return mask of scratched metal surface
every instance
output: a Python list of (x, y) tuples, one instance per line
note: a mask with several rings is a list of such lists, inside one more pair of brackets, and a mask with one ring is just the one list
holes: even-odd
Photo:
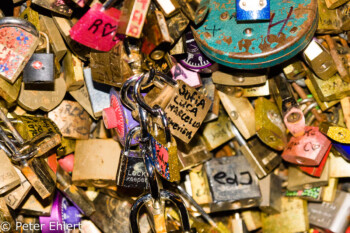
[[(271, 14), (270, 21), (265, 21), (237, 23), (235, 17), (236, 13), (234, 0), (211, 0), (210, 5), (210, 11), (203, 24), (198, 27), (192, 29), (196, 41), (202, 51), (211, 59), (221, 64), (235, 68), (242, 69), (256, 69), (270, 67), (278, 64), (291, 58), (301, 51), (310, 41), (316, 29), (317, 23), (317, 0), (295, 0), (271, 1)], [(247, 33), (247, 29), (251, 29), (251, 33)]]

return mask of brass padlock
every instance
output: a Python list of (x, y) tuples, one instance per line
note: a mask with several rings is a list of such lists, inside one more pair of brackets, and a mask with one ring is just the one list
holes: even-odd
[(65, 81), (67, 86), (67, 91), (74, 91), (79, 89), (83, 87), (84, 83), (83, 62), (76, 56), (69, 51), (68, 50), (65, 56), (64, 56), (62, 64), (63, 64), (64, 76)]
[(282, 182), (280, 178), (276, 175), (272, 173), (260, 180), (259, 181), (260, 188), (262, 196), (261, 203), (260, 201), (259, 208), (265, 213), (272, 214), (279, 213), (281, 212), (281, 208), (282, 188)]
[(69, 17), (70, 17), (73, 12), (69, 7), (64, 1), (56, 0), (32, 0), (32, 2), (33, 4), (44, 8), (51, 11), (55, 12), (55, 13)]
[(2, 169), (1, 167), (0, 182), (0, 194), (3, 194), (13, 189), (20, 184), (20, 178), (17, 174), (17, 173), (10, 160), (7, 156), (5, 152), (1, 148), (0, 153), (0, 157), (1, 163)]
[[(344, 24), (343, 25), (344, 20), (342, 20), (342, 15), (339, 11), (338, 9), (329, 9), (326, 4), (326, 0), (318, 0), (318, 12), (319, 16), (317, 29), (316, 32), (322, 34), (337, 34), (342, 32), (343, 28), (342, 28)], [(343, 6), (339, 8), (339, 9), (343, 7)]]
[(233, 72), (231, 69), (230, 73), (223, 72), (221, 71), (217, 71), (213, 72), (212, 77), (214, 83), (219, 84), (233, 86), (246, 86), (257, 85), (266, 83), (267, 79), (266, 71), (264, 70), (256, 72), (248, 72), (250, 71), (244, 72)]
[(167, 25), (170, 36), (173, 41), (173, 43), (177, 41), (181, 36), (187, 27), (189, 23), (189, 19), (185, 16), (183, 12), (180, 9), (180, 11), (171, 17), (166, 20)]

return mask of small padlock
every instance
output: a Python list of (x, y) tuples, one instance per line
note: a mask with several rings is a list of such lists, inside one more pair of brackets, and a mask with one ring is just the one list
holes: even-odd
[(34, 53), (28, 62), (23, 70), (23, 81), (27, 89), (30, 85), (30, 88), (39, 88), (43, 86), (52, 86), (54, 83), (54, 54), (50, 53), (50, 47), (48, 35), (40, 31), (40, 35), (45, 38), (46, 44), (46, 53)]
[(305, 70), (303, 62), (299, 60), (297, 60), (292, 62), (283, 68), (283, 71), (287, 79), (292, 80), (297, 80), (305, 77), (306, 75), (306, 70)]
[(0, 41), (0, 57), (1, 55), (0, 64), (0, 76), (9, 82), (14, 83), (17, 79), (19, 75), (22, 71), (27, 62), (32, 55), (36, 48), (39, 42), (39, 34), (34, 25), (25, 20), (18, 18), (9, 17), (5, 17), (0, 19), (0, 33), (4, 36), (1, 36)]
[(83, 87), (84, 83), (83, 62), (76, 56), (69, 51), (68, 50), (66, 54), (64, 57), (62, 62), (64, 75), (64, 78), (66, 82), (67, 87), (67, 91), (72, 91), (77, 90), (82, 87)]
[(111, 7), (115, 0), (109, 0), (103, 5), (99, 3), (94, 4), (84, 16), (80, 18), (78, 22), (70, 29), (70, 35), (72, 39), (84, 45), (97, 50), (102, 51), (110, 51), (113, 47), (119, 40), (119, 39), (116, 33), (117, 32), (118, 24), (120, 18), (121, 12), (115, 8)]

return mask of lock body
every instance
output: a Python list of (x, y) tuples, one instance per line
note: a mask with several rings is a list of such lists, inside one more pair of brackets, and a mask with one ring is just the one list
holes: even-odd
[(44, 53), (34, 53), (30, 59), (29, 60), (24, 69), (23, 78), (23, 82), (27, 85), (35, 85), (33, 86), (42, 85), (52, 85), (54, 82), (54, 54)]
[(1, 170), (0, 181), (0, 194), (1, 194), (5, 193), (14, 188), (20, 184), (20, 177), (18, 176), (16, 171), (11, 162), (4, 151), (2, 149), (0, 152), (1, 167), (2, 166)]

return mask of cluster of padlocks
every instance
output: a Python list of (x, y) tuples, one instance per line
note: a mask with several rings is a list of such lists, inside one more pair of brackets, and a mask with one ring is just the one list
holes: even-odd
[(235, 0), (7, 0), (0, 12), (0, 232), (41, 233), (151, 233), (196, 233), (243, 233), (252, 232), (275, 233), (350, 233), (350, 69), (350, 4), (349, 0)]

